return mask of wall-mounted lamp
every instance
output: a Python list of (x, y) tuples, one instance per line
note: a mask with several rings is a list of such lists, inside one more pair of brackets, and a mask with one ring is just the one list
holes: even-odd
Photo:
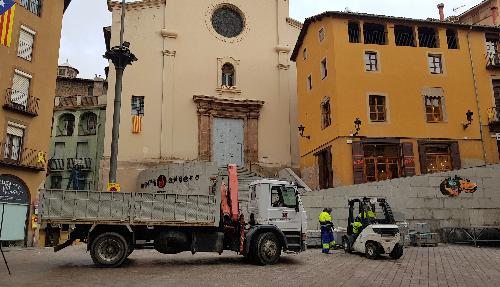
[(356, 132), (352, 135), (354, 136), (357, 136), (359, 133), (362, 122), (359, 118), (356, 118), (356, 120), (354, 122)]
[(305, 127), (302, 125), (301, 124), (298, 128), (299, 130), (300, 136), (306, 138), (310, 140), (311, 137), (309, 136), (304, 136)]
[(466, 129), (472, 124), (473, 118), (474, 113), (472, 111), (468, 110), (466, 114), (467, 121), (466, 123), (462, 123), (464, 130)]

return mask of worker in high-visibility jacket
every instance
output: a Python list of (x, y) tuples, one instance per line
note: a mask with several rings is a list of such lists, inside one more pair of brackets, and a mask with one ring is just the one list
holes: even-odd
[(323, 253), (328, 254), (330, 249), (331, 249), (335, 246), (336, 242), (334, 241), (333, 228), (333, 220), (331, 215), (332, 209), (330, 208), (326, 208), (320, 213), (319, 218), (319, 222), (321, 226), (321, 233), (322, 251)]
[(358, 215), (353, 223), (353, 234), (358, 235), (362, 230), (363, 225), (362, 222), (362, 218), (366, 220), (370, 221), (376, 218), (376, 213), (372, 211), (369, 207), (365, 207), (366, 209), (367, 210), (362, 213), (361, 213)]

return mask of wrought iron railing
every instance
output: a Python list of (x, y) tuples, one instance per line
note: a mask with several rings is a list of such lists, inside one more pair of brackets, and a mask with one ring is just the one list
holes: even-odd
[(46, 153), (41, 151), (36, 150), (27, 148), (22, 148), (21, 146), (5, 143), (0, 143), (0, 163), (3, 164), (22, 167), (34, 169), (39, 170), (44, 170), (46, 162)]
[(487, 68), (500, 68), (500, 56), (498, 52), (489, 52), (486, 57), (487, 61)]
[(369, 31), (365, 30), (364, 33), (364, 43), (367, 44), (371, 44), (386, 45), (387, 43), (387, 32), (384, 32), (375, 30)]
[(81, 171), (82, 170), (91, 170), (92, 168), (92, 159), (90, 158), (71, 158), (67, 159), (67, 169), (70, 170), (76, 167), (79, 167)]
[(19, 112), (33, 117), (38, 116), (39, 104), (39, 99), (35, 97), (30, 96), (22, 92), (10, 89), (7, 89), (5, 97), (5, 102), (3, 106), (6, 109)]
[(498, 107), (492, 107), (488, 109), (488, 124), (490, 131), (490, 132), (499, 133), (500, 133), (500, 106), (496, 106)]
[(32, 13), (38, 16), (42, 15), (41, 14), (42, 7), (43, 3), (43, 0), (20, 0), (19, 2), (20, 6), (24, 7), (25, 8)]
[(48, 170), (51, 171), (64, 171), (65, 169), (65, 160), (63, 159), (49, 159), (48, 164)]

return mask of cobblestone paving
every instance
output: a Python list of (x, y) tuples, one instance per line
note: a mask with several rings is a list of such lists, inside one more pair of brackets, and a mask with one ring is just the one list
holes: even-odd
[(500, 248), (477, 248), (469, 246), (441, 245), (435, 248), (427, 247), (405, 249), (405, 254), (401, 259), (396, 261), (385, 258), (378, 260), (369, 260), (360, 255), (346, 254), (342, 251), (335, 251), (329, 255), (321, 254), (321, 250), (313, 249), (300, 254), (283, 256), (280, 264), (272, 266), (256, 266), (242, 262), (242, 258), (230, 252), (221, 255), (184, 253), (177, 255), (163, 255), (151, 250), (136, 251), (132, 254), (124, 267), (116, 269), (100, 269), (93, 266), (89, 254), (85, 253), (85, 246), (72, 247), (55, 254), (49, 249), (37, 249), (5, 252), (13, 274), (10, 278), (2, 261), (0, 264), (0, 287), (23, 286), (49, 287), (70, 286), (121, 286), (274, 286), (368, 286), (372, 287), (381, 286), (481, 286), (500, 286)]

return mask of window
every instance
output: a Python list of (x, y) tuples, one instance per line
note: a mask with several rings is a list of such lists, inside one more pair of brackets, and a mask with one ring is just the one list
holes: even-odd
[(236, 37), (242, 33), (244, 29), (245, 25), (245, 21), (243, 17), (241, 12), (235, 7), (231, 5), (223, 5), (223, 6), (215, 10), (212, 16), (212, 26), (217, 33), (227, 38), (232, 38)]
[(271, 189), (271, 203), (272, 207), (284, 207), (295, 208), (297, 205), (296, 192), (294, 188), (292, 187), (277, 186), (273, 186)]
[(76, 154), (76, 158), (81, 159), (88, 158), (89, 156), (89, 147), (87, 142), (78, 142), (77, 145)]
[(307, 50), (305, 47), (303, 50), (303, 59), (306, 60), (307, 58)]
[(425, 149), (425, 166), (427, 170), (427, 173), (431, 173), (448, 171), (453, 170), (452, 159), (450, 150), (450, 146), (446, 144), (441, 145), (426, 145), (424, 149)]
[(331, 113), (330, 100), (329, 98), (325, 98), (321, 104), (321, 128), (324, 129), (330, 126), (331, 124)]
[(349, 22), (348, 25), (348, 30), (349, 42), (352, 43), (360, 43), (360, 27), (359, 23), (355, 22)]
[(498, 52), (498, 44), (499, 40), (497, 35), (486, 34), (486, 51), (487, 55), (488, 65), (498, 65), (500, 62)]
[(144, 116), (144, 97), (142, 96), (132, 96), (131, 101), (131, 111), (132, 115), (143, 116)]
[(320, 66), (321, 75), (322, 79), (325, 79), (326, 78), (328, 74), (327, 64), (327, 60), (326, 58), (322, 60)]
[(74, 132), (75, 120), (75, 119), (74, 115), (70, 114), (63, 114), (59, 119), (57, 132), (56, 136), (72, 136)]
[(222, 86), (228, 87), (232, 87), (235, 86), (235, 70), (233, 65), (229, 63), (225, 63), (222, 67)]
[(385, 96), (371, 95), (369, 97), (370, 119), (373, 122), (385, 122), (387, 118), (386, 115), (386, 100)]
[(96, 135), (97, 119), (97, 115), (91, 112), (88, 112), (83, 114), (80, 118), (79, 129), (79, 135), (83, 136), (92, 135)]
[(65, 148), (65, 143), (63, 142), (56, 142), (55, 145), (54, 154), (53, 158), (56, 159), (61, 159), (65, 158), (64, 154)]
[(21, 25), (20, 33), (19, 38), (18, 52), (17, 56), (26, 60), (31, 61), (32, 59), (33, 46), (34, 40), (35, 32), (30, 29), (26, 27)]
[(400, 168), (400, 148), (398, 144), (363, 144), (365, 169), (366, 179), (369, 182), (386, 180), (401, 177)]
[(19, 70), (15, 70), (15, 73), (13, 78), (12, 89), (11, 100), (13, 104), (26, 108), (28, 103), (30, 84), (32, 76)]
[(53, 189), (62, 189), (62, 176), (51, 176), (51, 183), (50, 188)]
[(64, 76), (65, 74), (65, 69), (61, 68), (59, 68), (58, 71), (58, 75), (60, 76)]
[(25, 8), (32, 13), (38, 16), (40, 16), (41, 15), (42, 3), (43, 0), (20, 0), (19, 2), (20, 6), (21, 6)]
[(364, 56), (365, 66), (365, 70), (368, 71), (378, 71), (378, 57), (377, 52), (373, 52), (369, 51), (367, 52), (365, 52), (365, 58)]
[(448, 49), (459, 49), (458, 42), (457, 32), (454, 30), (447, 29), (446, 32)]
[(308, 90), (312, 90), (312, 77), (310, 74), (307, 79), (307, 86)]
[(428, 63), (429, 69), (432, 74), (443, 74), (442, 56), (437, 54), (429, 54), (428, 57)]
[(419, 27), (418, 29), (419, 45), (420, 47), (437, 48), (439, 47), (438, 42), (438, 37), (435, 29), (433, 28), (423, 27)]
[(323, 41), (325, 38), (325, 29), (323, 28), (322, 27), (319, 31), (319, 41), (322, 42), (323, 42)]
[(442, 97), (429, 96), (425, 96), (425, 102), (426, 114), (427, 122), (442, 122), (443, 120), (443, 108)]
[(384, 25), (380, 24), (369, 23), (365, 23), (363, 24), (364, 34), (364, 42), (365, 44), (369, 44), (386, 45), (387, 43), (386, 30)]
[(7, 129), (5, 146), (4, 147), (4, 160), (16, 161), (16, 162), (21, 160), (22, 152), (22, 148), (25, 130), (25, 126), (10, 122), (8, 122)]
[(333, 175), (332, 158), (331, 147), (329, 147), (316, 154), (318, 162), (319, 172), (319, 177), (318, 181), (320, 190), (321, 189), (333, 188)]
[(93, 86), (88, 86), (87, 89), (87, 93), (89, 97), (92, 97), (93, 95)]
[(396, 46), (407, 46), (414, 47), (416, 46), (414, 32), (412, 27), (400, 25), (395, 25), (394, 29)]

